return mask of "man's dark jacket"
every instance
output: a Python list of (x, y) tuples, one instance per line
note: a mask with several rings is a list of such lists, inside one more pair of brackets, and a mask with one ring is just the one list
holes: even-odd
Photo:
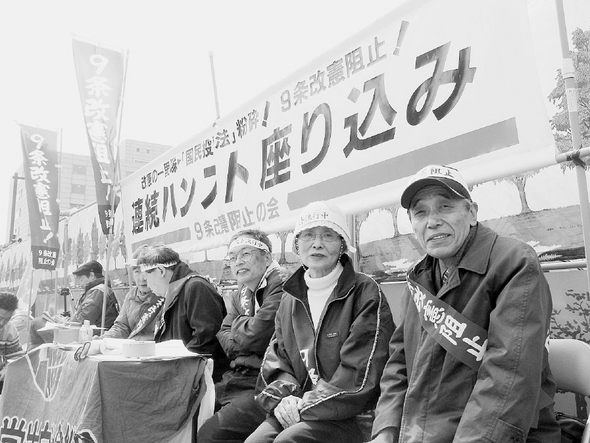
[(227, 358), (216, 337), (226, 313), (225, 305), (222, 298), (210, 282), (190, 269), (186, 263), (180, 262), (174, 268), (163, 308), (156, 326), (155, 341), (160, 342), (167, 340), (181, 339), (188, 350), (197, 353), (210, 355), (214, 361), (214, 369), (213, 378), (216, 382), (229, 366)]
[(104, 327), (107, 330), (112, 326), (119, 313), (119, 309), (117, 301), (112, 289), (109, 286), (108, 291), (104, 283), (104, 276), (86, 284), (84, 292), (79, 299), (74, 313), (71, 318), (72, 321), (83, 323), (84, 320), (88, 320), (91, 325), (101, 326), (102, 310), (104, 293), (107, 292), (107, 301), (106, 306)]

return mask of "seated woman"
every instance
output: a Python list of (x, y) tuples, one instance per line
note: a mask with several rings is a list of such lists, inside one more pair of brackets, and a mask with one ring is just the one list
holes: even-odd
[(284, 295), (276, 315), (275, 336), (268, 347), (261, 369), (262, 390), (255, 398), (270, 415), (249, 437), (246, 442), (287, 442), (307, 441), (330, 442), (359, 442), (363, 440), (358, 418), (373, 410), (379, 394), (379, 381), (388, 356), (388, 344), (394, 325), (388, 303), (378, 284), (368, 276), (354, 271), (352, 263), (346, 252), (353, 250), (345, 217), (340, 211), (322, 202), (314, 202), (305, 207), (296, 222), (294, 248), (303, 264), (284, 284)]
[(156, 319), (164, 303), (165, 298), (154, 294), (148, 286), (146, 276), (141, 272), (138, 260), (141, 254), (147, 250), (147, 245), (143, 245), (134, 251), (130, 266), (136, 286), (131, 288), (125, 297), (123, 305), (113, 325), (109, 330), (105, 332), (104, 337), (109, 338), (128, 338), (136, 340), (154, 340), (154, 334)]

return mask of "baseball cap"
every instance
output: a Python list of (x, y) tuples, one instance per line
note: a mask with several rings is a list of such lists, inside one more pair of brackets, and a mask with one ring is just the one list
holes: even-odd
[(75, 270), (71, 273), (74, 275), (83, 274), (89, 274), (87, 273), (92, 272), (95, 274), (102, 274), (103, 272), (103, 268), (101, 264), (97, 261), (93, 260), (85, 263), (80, 266)]
[(471, 199), (467, 184), (458, 170), (452, 167), (441, 165), (428, 165), (420, 170), (411, 178), (409, 183), (401, 195), (401, 204), (404, 209), (409, 209), (412, 200), (416, 193), (423, 188), (430, 185), (442, 185), (460, 198)]

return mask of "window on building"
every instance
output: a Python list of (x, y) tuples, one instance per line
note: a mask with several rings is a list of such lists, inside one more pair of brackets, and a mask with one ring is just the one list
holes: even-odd
[(71, 188), (71, 192), (75, 194), (85, 194), (85, 185), (77, 184), (72, 184)]
[(86, 173), (86, 166), (82, 165), (75, 165), (75, 163), (72, 167), (72, 172), (75, 174), (85, 175)]

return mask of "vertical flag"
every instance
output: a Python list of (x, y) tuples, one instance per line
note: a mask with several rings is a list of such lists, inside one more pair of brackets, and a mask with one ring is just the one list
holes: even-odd
[(56, 132), (24, 125), (20, 125), (23, 156), (23, 164), (29, 215), (31, 236), (32, 264), (34, 269), (42, 269), (55, 270), (59, 249), (58, 231), (59, 215), (59, 208), (57, 202), (57, 195), (58, 177), (56, 169), (58, 136)]
[(111, 206), (111, 199), (116, 199), (114, 186), (116, 182), (115, 173), (115, 164), (113, 156), (113, 147), (118, 140), (119, 126), (126, 64), (124, 53), (100, 47), (94, 44), (73, 39), (73, 46), (74, 61), (89, 144), (95, 180), (97, 203), (102, 230), (105, 235), (112, 231), (113, 217)]
[(16, 295), (20, 302), (20, 307), (27, 306), (27, 312), (29, 307), (35, 304), (41, 278), (42, 271), (38, 272), (34, 272), (31, 262), (27, 262), (26, 266), (20, 281)]

